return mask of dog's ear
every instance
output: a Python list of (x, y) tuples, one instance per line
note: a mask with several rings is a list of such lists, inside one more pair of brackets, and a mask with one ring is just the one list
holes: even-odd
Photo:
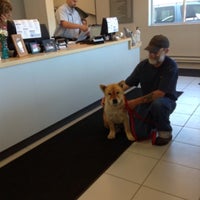
[(103, 92), (104, 92), (106, 88), (106, 85), (102, 85), (101, 83), (100, 88)]

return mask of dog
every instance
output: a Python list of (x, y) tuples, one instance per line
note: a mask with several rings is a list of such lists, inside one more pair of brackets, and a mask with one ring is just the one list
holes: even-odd
[(101, 84), (100, 87), (104, 94), (104, 98), (102, 100), (103, 110), (103, 114), (104, 126), (109, 129), (109, 133), (107, 137), (109, 139), (114, 139), (116, 136), (116, 125), (121, 124), (123, 124), (127, 139), (131, 141), (135, 141), (135, 139), (131, 131), (131, 130), (128, 111), (126, 105), (124, 91), (121, 84), (119, 83), (115, 83), (113, 84), (105, 85)]

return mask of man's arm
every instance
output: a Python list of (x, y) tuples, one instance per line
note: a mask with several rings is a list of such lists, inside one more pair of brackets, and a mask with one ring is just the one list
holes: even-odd
[(130, 100), (129, 99), (128, 104), (131, 109), (133, 109), (137, 106), (144, 103), (149, 103), (157, 99), (158, 98), (163, 97), (165, 94), (166, 93), (160, 90), (156, 90), (144, 96), (139, 97), (135, 99)]
[(88, 26), (86, 25), (81, 24), (77, 24), (65, 21), (61, 21), (60, 23), (62, 27), (70, 29), (79, 29), (84, 32), (87, 31), (88, 31)]

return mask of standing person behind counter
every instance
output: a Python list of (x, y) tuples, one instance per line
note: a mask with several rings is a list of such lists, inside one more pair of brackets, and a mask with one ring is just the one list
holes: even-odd
[(78, 12), (75, 8), (78, 1), (79, 0), (66, 0), (66, 3), (60, 6), (56, 11), (56, 16), (57, 24), (58, 24), (54, 34), (55, 37), (63, 37), (68, 39), (69, 40), (76, 40), (78, 37), (81, 31), (85, 32), (88, 31), (88, 26), (85, 24), (83, 24), (80, 16)]
[(12, 7), (11, 3), (6, 0), (0, 0), (0, 28), (3, 29), (6, 27), (7, 27), (7, 20), (11, 18)]
[(7, 0), (0, 0), (0, 29), (7, 30), (8, 32), (7, 42), (9, 50), (15, 50), (15, 49), (11, 36), (12, 34), (16, 34), (16, 32), (14, 24), (11, 18), (12, 16), (12, 7), (11, 3)]

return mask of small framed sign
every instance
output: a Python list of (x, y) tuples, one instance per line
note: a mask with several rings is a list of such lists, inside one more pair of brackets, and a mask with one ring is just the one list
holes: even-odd
[(30, 49), (32, 54), (39, 53), (41, 52), (41, 49), (40, 44), (39, 44), (36, 42), (31, 42), (29, 43)]
[(45, 52), (53, 52), (57, 51), (57, 49), (55, 41), (52, 39), (45, 39), (47, 40), (42, 40), (42, 42), (44, 49)]
[(18, 55), (20, 57), (28, 55), (28, 52), (23, 39), (21, 35), (22, 34), (15, 34), (11, 35), (12, 39)]

